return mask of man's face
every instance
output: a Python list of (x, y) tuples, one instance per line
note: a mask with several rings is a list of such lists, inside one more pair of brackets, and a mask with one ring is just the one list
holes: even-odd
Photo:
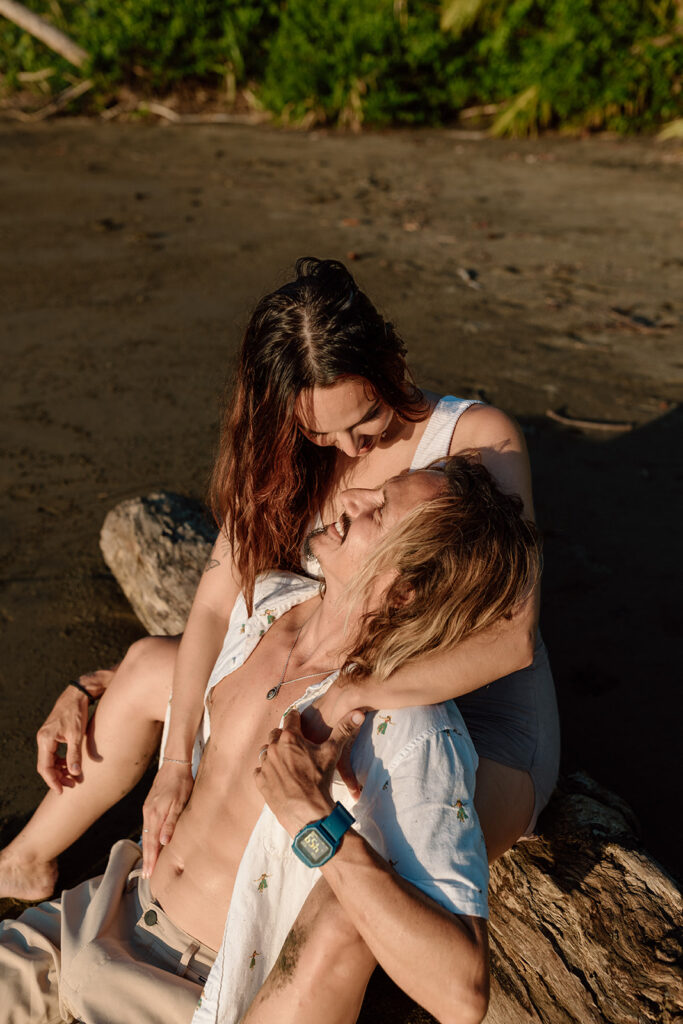
[(416, 507), (438, 496), (443, 487), (444, 476), (437, 471), (425, 470), (390, 478), (382, 487), (374, 489), (357, 488), (345, 490), (341, 496), (342, 514), (337, 522), (330, 524), (312, 536), (309, 541), (310, 549), (320, 562), (327, 584), (333, 579), (344, 585), (352, 579), (392, 528), (396, 526)]

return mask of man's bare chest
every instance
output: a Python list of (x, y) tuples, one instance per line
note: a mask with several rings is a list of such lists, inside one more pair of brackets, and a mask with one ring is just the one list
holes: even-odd
[[(222, 762), (221, 775), (234, 778), (252, 772), (258, 764), (258, 752), (268, 741), (269, 733), (279, 726), (283, 713), (292, 702), (305, 693), (309, 683), (319, 682), (325, 677), (321, 674), (294, 682), (285, 681), (276, 696), (269, 700), (268, 694), (282, 682), (285, 665), (291, 649), (290, 633), (283, 639), (271, 643), (268, 633), (252, 652), (245, 663), (220, 681), (212, 690), (208, 702), (211, 736), (209, 762), (219, 755)], [(286, 676), (289, 681), (299, 674), (291, 661)]]

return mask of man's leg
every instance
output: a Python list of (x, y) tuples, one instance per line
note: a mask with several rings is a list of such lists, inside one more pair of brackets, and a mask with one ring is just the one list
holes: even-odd
[(132, 645), (103, 696), (89, 726), (82, 759), (82, 780), (59, 794), (50, 790), (22, 831), (0, 854), (0, 895), (30, 900), (45, 898), (52, 893), (57, 875), (56, 857), (80, 836), (110, 807), (130, 791), (143, 775), (157, 746), (170, 692), (179, 638), (146, 638)]
[(150, 897), (148, 883), (140, 883), (141, 852), (136, 844), (126, 839), (114, 845), (104, 874), (63, 893), (61, 899), (27, 909), (18, 920), (0, 923), (0, 1024), (53, 1024), (77, 1020), (89, 1024), (108, 1024), (143, 1021), (147, 1024), (188, 1024), (216, 954), (176, 927)]
[(343, 910), (325, 881), (320, 879), (310, 894), (290, 932), (275, 964), (244, 1019), (243, 1024), (318, 1024), (322, 1019), (328, 1024), (352, 1024), (358, 1017), (366, 987), (376, 964), (376, 960)]
[(74, 1018), (62, 1014), (60, 1007), (59, 982), (61, 959), (61, 909), (59, 900), (28, 909), (18, 920), (6, 920), (0, 924), (0, 1024), (59, 1024)]

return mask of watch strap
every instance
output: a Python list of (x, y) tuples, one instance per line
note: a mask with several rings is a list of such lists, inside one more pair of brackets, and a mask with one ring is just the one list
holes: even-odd
[(350, 812), (338, 801), (333, 809), (328, 816), (320, 820), (319, 824), (336, 844), (356, 820)]

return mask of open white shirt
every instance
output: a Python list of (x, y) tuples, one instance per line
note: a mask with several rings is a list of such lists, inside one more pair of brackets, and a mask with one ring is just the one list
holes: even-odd
[[(452, 913), (487, 917), (488, 866), (484, 841), (473, 803), (478, 758), (457, 706), (451, 701), (436, 706), (380, 710), (367, 716), (352, 750), (352, 766), (364, 790), (355, 804), (338, 775), (332, 785), (332, 796), (346, 806), (356, 818), (355, 830), (404, 878)], [(238, 870), (222, 943), (191, 1024), (235, 1024), (243, 1017), (273, 966), (290, 929), (321, 872), (305, 866), (291, 851), (291, 838), (266, 805), (250, 837)], [(221, 652), (208, 682), (205, 698), (219, 681), (242, 665), (271, 624), (291, 607), (313, 596), (319, 587), (313, 580), (284, 572), (270, 572), (259, 577), (255, 587), (253, 616), (249, 617), (241, 594), (236, 603)], [(290, 706), (302, 710), (329, 688), (337, 677), (337, 672), (312, 687)], [(195, 770), (211, 729), (207, 706), (195, 749)]]

